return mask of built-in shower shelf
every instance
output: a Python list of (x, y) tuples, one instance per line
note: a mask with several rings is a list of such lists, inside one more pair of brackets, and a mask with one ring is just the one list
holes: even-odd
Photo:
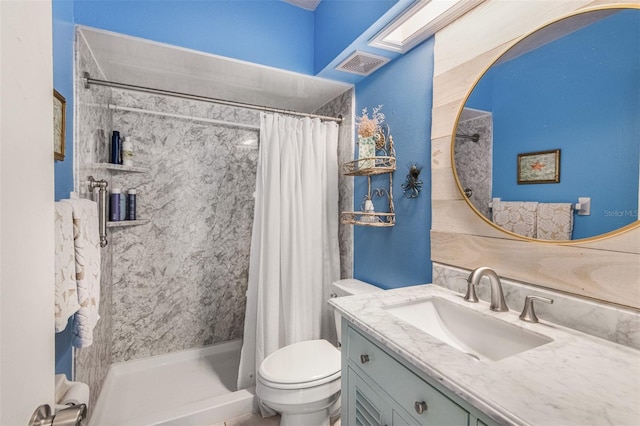
[(141, 219), (139, 220), (134, 220), (112, 221), (108, 221), (107, 223), (107, 227), (109, 228), (122, 227), (126, 227), (144, 225), (150, 222), (150, 220), (148, 219)]
[(95, 166), (100, 169), (116, 171), (127, 172), (142, 173), (146, 173), (150, 171), (150, 167), (130, 166), (126, 166), (118, 164), (106, 163), (97, 163)]

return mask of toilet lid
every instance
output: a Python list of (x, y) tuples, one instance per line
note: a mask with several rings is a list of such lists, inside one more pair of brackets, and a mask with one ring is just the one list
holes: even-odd
[(310, 340), (289, 345), (276, 351), (264, 359), (259, 369), (259, 374), (268, 381), (276, 383), (301, 383), (319, 380), (340, 372), (341, 366), (341, 358), (340, 351), (334, 347), (327, 340)]

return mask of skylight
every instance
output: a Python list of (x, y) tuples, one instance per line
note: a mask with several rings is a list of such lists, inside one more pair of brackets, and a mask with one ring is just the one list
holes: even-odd
[(484, 1), (485, 0), (420, 0), (414, 5), (387, 26), (370, 41), (368, 45), (396, 52), (405, 53), (418, 44)]

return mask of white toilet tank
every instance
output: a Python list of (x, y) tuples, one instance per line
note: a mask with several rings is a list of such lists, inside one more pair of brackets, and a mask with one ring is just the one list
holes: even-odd
[[(330, 290), (330, 296), (332, 298), (368, 293), (378, 291), (384, 291), (380, 288), (356, 279), (342, 279), (331, 283)], [(341, 335), (341, 316), (338, 312), (334, 310), (334, 314), (337, 337), (340, 346), (342, 342)]]

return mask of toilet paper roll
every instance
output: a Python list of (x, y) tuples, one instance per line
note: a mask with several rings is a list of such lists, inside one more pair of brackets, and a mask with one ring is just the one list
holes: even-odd
[(84, 404), (88, 405), (89, 397), (90, 394), (88, 385), (84, 383), (75, 381), (69, 381), (64, 374), (60, 374), (55, 376), (55, 390), (56, 406), (64, 407), (67, 405), (75, 405)]
[(85, 404), (88, 406), (90, 392), (87, 384), (79, 382), (70, 382), (70, 385), (67, 391), (64, 395), (62, 399), (57, 403), (64, 405), (74, 405)]
[(64, 396), (69, 387), (70, 383), (64, 374), (57, 374), (55, 377), (55, 400), (57, 404)]

